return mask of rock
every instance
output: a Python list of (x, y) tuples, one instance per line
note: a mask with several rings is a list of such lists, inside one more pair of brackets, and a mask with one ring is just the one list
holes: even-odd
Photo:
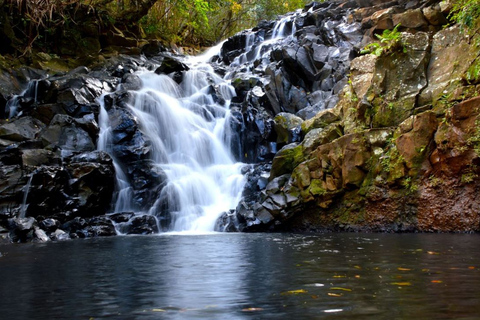
[(70, 164), (67, 168), (71, 176), (68, 187), (71, 191), (69, 193), (75, 196), (76, 207), (78, 214), (84, 217), (89, 217), (105, 213), (110, 205), (113, 194), (115, 182), (115, 171), (112, 162), (105, 164), (87, 162), (87, 163), (78, 162)]
[(43, 243), (41, 242), (46, 242), (50, 241), (50, 239), (45, 232), (45, 231), (37, 227), (35, 227), (34, 233), (34, 237), (32, 241), (34, 242), (38, 242)]
[(275, 156), (272, 163), (272, 167), (269, 180), (279, 176), (293, 171), (293, 170), (298, 164), (302, 162), (304, 158), (302, 146), (295, 143), (291, 143), (282, 148)]
[(51, 239), (55, 241), (60, 241), (69, 240), (70, 238), (69, 234), (64, 231), (60, 229), (56, 229), (52, 234), (51, 232)]
[(301, 140), (300, 137), (301, 128), (303, 121), (302, 119), (292, 114), (286, 113), (279, 113), (274, 117), (275, 124), (274, 128), (277, 134), (277, 144), (288, 144), (294, 142), (298, 142)]
[(155, 73), (160, 74), (169, 74), (175, 72), (189, 71), (189, 67), (175, 58), (170, 57), (166, 56), (163, 61), (161, 65), (155, 71)]
[(423, 8), (422, 11), (423, 14), (428, 23), (435, 26), (441, 26), (447, 24), (448, 22), (446, 18), (441, 11), (441, 8), (439, 4), (434, 4), (434, 5), (427, 7)]
[(45, 165), (49, 166), (56, 165), (61, 165), (61, 159), (56, 154), (49, 150), (41, 149), (28, 149), (22, 151), (22, 161), (23, 165), (30, 166), (38, 166)]
[(25, 218), (14, 218), (8, 219), (8, 223), (9, 235), (11, 242), (25, 242), (30, 241), (33, 239), (37, 221), (32, 217)]
[(155, 234), (159, 232), (158, 226), (157, 225), (157, 221), (154, 216), (150, 215), (143, 215), (139, 216), (136, 216), (129, 220), (127, 231), (126, 234)]
[(60, 222), (57, 220), (52, 218), (48, 218), (39, 222), (38, 225), (41, 229), (45, 231), (50, 233), (55, 231), (56, 230), (60, 227)]
[(92, 151), (96, 149), (91, 137), (85, 129), (85, 122), (80, 120), (75, 119), (67, 115), (57, 114), (49, 125), (41, 135), (44, 145), (49, 149), (60, 149), (62, 156), (69, 156), (75, 153)]
[(425, 154), (434, 135), (437, 130), (438, 122), (434, 113), (430, 111), (428, 111), (415, 116), (414, 115), (413, 127), (411, 131), (399, 135), (396, 140), (396, 145), (399, 152), (405, 160), (406, 165), (409, 169), (420, 166)]
[(8, 122), (4, 122), (0, 124), (0, 139), (4, 139), (18, 142), (19, 141), (24, 141), (36, 138), (40, 133), (45, 126), (41, 122), (36, 119), (29, 117), (22, 117)]
[(76, 232), (80, 237), (92, 237), (111, 236), (115, 236), (116, 232), (115, 228), (111, 220), (104, 216), (100, 216), (89, 219), (85, 228), (80, 230)]
[(428, 22), (426, 21), (421, 9), (411, 9), (413, 10), (408, 10), (402, 13), (396, 14), (392, 16), (393, 25), (395, 26), (400, 24), (402, 27), (409, 28), (420, 28), (428, 26)]

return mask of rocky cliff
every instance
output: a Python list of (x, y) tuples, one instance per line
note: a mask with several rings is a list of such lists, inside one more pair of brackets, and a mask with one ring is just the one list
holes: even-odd
[[(348, 22), (360, 24), (362, 39), (353, 49), (375, 40), (375, 33), (381, 35), (384, 30), (399, 25), (398, 43), (376, 54), (359, 54), (349, 63), (348, 82), (338, 94), (338, 101), (333, 108), (320, 111), (311, 118), (295, 119), (285, 107), (274, 119), (277, 136), (285, 144), (274, 156), (268, 182), (264, 188), (253, 185), (249, 201), (243, 200), (237, 209), (236, 221), (242, 230), (357, 230), (380, 231), (478, 231), (480, 227), (478, 191), (479, 185), (478, 151), (479, 143), (478, 115), (480, 106), (478, 97), (478, 35), (456, 25), (446, 26), (450, 6), (447, 2), (427, 1), (349, 1), (337, 3), (332, 12), (344, 10)], [(316, 43), (300, 43), (302, 49), (311, 53), (307, 60), (302, 58), (293, 72), (305, 79), (305, 61), (321, 62), (316, 55)], [(283, 51), (280, 70), (286, 72), (290, 66), (288, 48)], [(306, 92), (307, 100), (318, 92), (308, 93), (313, 88), (302, 83), (296, 83)], [(325, 22), (322, 18), (312, 23), (316, 31)]]
[[(243, 32), (227, 40), (211, 63), (216, 71), (230, 80), (236, 92), (230, 106), (231, 150), (237, 160), (249, 164), (245, 169), (247, 180), (242, 199), (235, 210), (224, 214), (217, 222), (217, 230), (238, 231), (317, 231), (332, 230), (469, 232), (480, 230), (479, 174), (480, 134), (477, 122), (480, 110), (478, 53), (480, 44), (478, 34), (446, 23), (451, 5), (444, 1), (423, 1), (341, 0), (310, 4), (303, 10)], [(130, 212), (106, 215), (115, 196), (115, 168), (112, 157), (120, 161), (132, 186), (132, 195), (137, 207), (145, 211), (157, 200), (166, 178), (151, 162), (151, 145), (128, 106), (142, 83), (134, 72), (144, 68), (168, 75), (180, 84), (188, 67), (181, 62), (182, 58), (149, 43), (138, 56), (118, 56), (95, 65), (61, 73), (29, 68), (4, 68), (0, 78), (0, 122), (0, 231), (7, 232), (12, 241), (60, 239), (115, 234), (115, 226), (125, 233), (155, 233), (169, 220), (169, 213), (163, 211), (155, 216)], [(98, 150), (100, 103), (108, 112), (115, 146), (111, 155)], [(212, 85), (211, 95), (217, 102), (223, 99), (221, 92)], [(384, 32), (395, 28), (394, 40)], [(362, 51), (371, 42), (371, 53)]]

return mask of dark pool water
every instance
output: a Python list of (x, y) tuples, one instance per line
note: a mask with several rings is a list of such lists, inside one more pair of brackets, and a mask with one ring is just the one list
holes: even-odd
[(132, 236), (71, 241), (43, 244), (0, 245), (0, 319), (480, 319), (480, 236), (460, 234), (340, 234), (311, 235), (287, 234), (231, 234)]

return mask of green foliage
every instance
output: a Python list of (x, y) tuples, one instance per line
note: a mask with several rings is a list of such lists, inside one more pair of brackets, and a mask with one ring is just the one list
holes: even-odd
[(390, 30), (384, 30), (381, 35), (377, 34), (376, 37), (381, 41), (368, 44), (361, 52), (362, 54), (366, 54), (370, 53), (379, 56), (385, 53), (386, 54), (392, 53), (401, 47), (403, 52), (407, 51), (405, 47), (402, 43), (401, 38), (401, 32), (398, 31), (400, 24), (397, 24), (394, 29)]
[(465, 75), (465, 80), (470, 84), (476, 84), (480, 82), (480, 60), (478, 59), (476, 59), (468, 69)]
[(402, 184), (404, 187), (407, 193), (408, 194), (412, 194), (418, 191), (418, 186), (412, 179), (412, 177), (408, 176), (410, 177), (406, 177), (403, 181)]
[(449, 16), (450, 19), (455, 22), (460, 24), (461, 26), (466, 28), (471, 29), (475, 26), (476, 21), (480, 16), (480, 0), (457, 0), (454, 1), (452, 10)]
[(158, 37), (167, 41), (191, 45), (211, 45), (239, 31), (253, 27), (263, 20), (273, 19), (277, 16), (304, 7), (310, 0), (262, 0), (258, 1), (244, 0), (166, 0), (156, 2), (147, 15), (141, 21), (141, 25), (149, 37)]

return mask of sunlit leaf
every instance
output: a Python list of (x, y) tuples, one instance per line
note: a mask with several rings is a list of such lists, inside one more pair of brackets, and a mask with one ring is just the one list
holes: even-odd
[(283, 294), (298, 294), (307, 293), (308, 291), (304, 289), (300, 289), (296, 290), (292, 290), (282, 293)]
[(166, 310), (158, 308), (155, 308), (150, 311), (154, 312), (166, 312)]
[(330, 309), (322, 311), (326, 313), (332, 313), (341, 312), (344, 310), (342, 309)]
[(346, 275), (335, 275), (332, 277), (337, 278), (346, 278)]
[(441, 283), (444, 281), (438, 280), (433, 280), (430, 282), (435, 283)]
[(250, 312), (261, 311), (264, 309), (262, 308), (258, 308), (252, 307), (250, 308), (245, 308), (241, 310), (244, 312)]
[(358, 279), (361, 278), (361, 277), (362, 276), (358, 275), (353, 276)]
[(353, 267), (357, 269), (362, 269), (361, 266), (356, 265), (356, 266)]
[(330, 292), (326, 294), (329, 296), (338, 297), (344, 296), (342, 295), (344, 294), (330, 293)]
[(409, 286), (413, 285), (409, 282), (394, 282), (390, 284), (393, 284), (391, 285), (404, 286)]
[(412, 270), (408, 268), (404, 268), (400, 267), (396, 269), (400, 270), (398, 271), (410, 271)]
[(352, 289), (345, 288), (341, 287), (331, 287), (330, 290), (337, 290), (348, 291), (352, 291)]
[(472, 270), (476, 268), (474, 266), (470, 266), (469, 265), (468, 269)]
[(428, 254), (433, 255), (439, 255), (440, 253), (432, 251), (427, 251)]
[(428, 272), (431, 270), (429, 269), (425, 268), (420, 271), (424, 272)]

